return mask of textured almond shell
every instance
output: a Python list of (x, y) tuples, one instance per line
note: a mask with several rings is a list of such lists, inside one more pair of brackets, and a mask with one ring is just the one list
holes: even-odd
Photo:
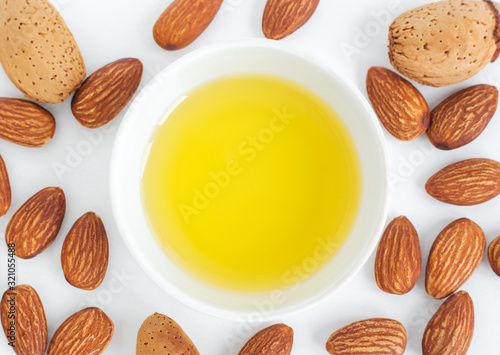
[(284, 324), (275, 324), (260, 331), (253, 336), (244, 346), (237, 355), (290, 355), (293, 345), (294, 332), (292, 328)]
[(178, 324), (172, 319), (162, 314), (156, 313), (145, 319), (138, 332), (136, 350), (137, 355), (173, 354), (194, 355), (199, 355), (199, 352), (193, 342)]
[(407, 141), (415, 139), (421, 135), (426, 131), (430, 121), (430, 111), (427, 103), (425, 99), (417, 89), (408, 81), (392, 71), (382, 67), (371, 67), (368, 72), (366, 80), (366, 85), (368, 96), (372, 104), (372, 106), (380, 121), (390, 134), (400, 140)]
[(221, 5), (223, 0), (174, 0), (171, 4), (162, 14), (154, 25), (153, 32), (154, 39), (159, 46), (166, 50), (178, 50), (186, 47), (199, 37), (210, 24), (215, 17)]
[(441, 299), (448, 296), (460, 288), (470, 277), (478, 267), (484, 254), (486, 246), (486, 239), (483, 230), (474, 222), (466, 218), (462, 218), (451, 223), (438, 235), (431, 248), (427, 264), (425, 285), (427, 293), (437, 299)]
[(453, 295), (445, 301), (431, 319), (428, 324), (424, 332), (422, 343), (423, 355), (466, 355), (472, 340), (474, 328), (474, 308), (472, 300), (466, 291), (460, 291)]
[(495, 60), (498, 55), (500, 32), (498, 24), (500, 18), (495, 7), (486, 1), (464, 0), (446, 0), (422, 6), (402, 14), (391, 24), (389, 32), (389, 56), (391, 63), (395, 69), (405, 76), (422, 84), (439, 87), (459, 83), (475, 75), (489, 63)]
[(39, 296), (35, 290), (30, 286), (26, 285), (15, 286), (14, 290), (7, 290), (4, 294), (0, 306), (0, 311), (3, 328), (7, 336), (10, 323), (13, 319), (8, 317), (11, 310), (11, 306), (8, 301), (11, 297), (15, 297), (15, 306), (11, 315), (15, 314), (15, 344), (14, 351), (19, 355), (44, 355), (48, 341), (47, 322), (43, 305)]
[(427, 132), (429, 139), (433, 145), (440, 149), (449, 150), (458, 148), (470, 143), (478, 137), (486, 127), (495, 113), (498, 105), (498, 91), (495, 86), (487, 85), (477, 85), (462, 90), (449, 97), (437, 106), (431, 113), (431, 122)]
[(466, 160), (452, 164), (444, 168), (432, 176), (427, 182), (425, 186), (427, 193), (438, 200), (450, 204), (466, 206), (481, 204), (495, 198), (500, 192), (500, 163), (489, 159), (476, 158)]
[(417, 281), (421, 271), (422, 261), (421, 252), (418, 234), (413, 225), (406, 217), (400, 216), (392, 221), (385, 230), (378, 247), (375, 263), (375, 279), (380, 289), (388, 293), (401, 295), (407, 293), (412, 290)]
[(40, 147), (44, 145), (53, 138), (55, 132), (56, 124), (54, 117), (51, 113), (39, 105), (29, 101), (20, 99), (4, 98), (0, 98), (0, 138), (21, 145), (29, 147)]
[(51, 340), (47, 355), (68, 355), (72, 354), (77, 355), (97, 355), (102, 354), (111, 341), (114, 330), (114, 326), (112, 321), (103, 311), (98, 308), (93, 307), (84, 309), (74, 314), (64, 321), (56, 331)]
[(333, 333), (326, 344), (326, 348), (329, 353), (333, 355), (362, 355), (366, 354), (391, 355), (400, 355), (404, 353), (407, 345), (407, 332), (403, 325), (399, 322), (391, 319), (377, 318), (373, 318), (356, 322), (346, 326)]
[(100, 217), (96, 214), (92, 212), (88, 212), (77, 220), (66, 237), (62, 248), (61, 257), (62, 268), (66, 279), (70, 284), (78, 288), (86, 290), (95, 290), (103, 281), (108, 267), (109, 253), (108, 239), (104, 225)]
[(11, 203), (11, 188), (9, 179), (8, 174), (5, 163), (2, 157), (0, 155), (0, 217), (5, 215), (8, 211), (10, 207)]
[(296, 31), (306, 23), (313, 15), (319, 3), (319, 0), (268, 0), (264, 12), (262, 24), (262, 29), (266, 38), (271, 39), (278, 40), (288, 36)]
[(101, 68), (92, 74), (83, 82), (82, 86), (74, 95), (71, 106), (73, 114), (78, 121), (84, 126), (88, 128), (98, 128), (109, 122), (121, 112), (132, 98), (138, 88), (141, 81), (143, 70), (143, 66), (140, 60), (133, 58), (124, 58), (111, 63)]
[(45, 250), (55, 239), (60, 229), (65, 214), (66, 204), (65, 196), (63, 190), (57, 187), (50, 187), (40, 191), (25, 202), (16, 212), (8, 224), (6, 232), (6, 244), (15, 243), (16, 247), (16, 255), (21, 258), (26, 259), (33, 258)]
[(498, 237), (489, 245), (488, 252), (488, 258), (491, 266), (494, 272), (499, 276), (500, 276), (500, 237)]
[(1, 0), (0, 7), (0, 60), (9, 78), (28, 98), (47, 103), (57, 103), (62, 102), (74, 91), (79, 88), (86, 75), (85, 65), (79, 48), (72, 34), (61, 16), (48, 0), (29, 1), (25, 0)]

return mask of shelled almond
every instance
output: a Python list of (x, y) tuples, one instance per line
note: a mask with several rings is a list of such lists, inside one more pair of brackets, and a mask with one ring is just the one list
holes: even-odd
[(294, 334), (293, 329), (284, 324), (275, 324), (260, 331), (253, 336), (244, 346), (237, 355), (290, 355), (292, 350)]
[(500, 276), (500, 237), (498, 237), (492, 242), (491, 243), (488, 248), (488, 259), (491, 266), (494, 272), (499, 276)]
[(425, 284), (427, 293), (437, 299), (441, 299), (448, 296), (460, 288), (470, 277), (478, 267), (484, 255), (486, 244), (486, 239), (483, 230), (474, 222), (466, 218), (462, 218), (451, 223), (438, 235), (432, 246), (429, 256), (426, 271), (426, 279)]
[(268, 0), (264, 12), (262, 24), (263, 32), (266, 38), (277, 40), (285, 38), (296, 31), (306, 23), (313, 15), (319, 3), (319, 0)]
[(33, 258), (44, 251), (54, 240), (59, 232), (65, 214), (66, 206), (66, 202), (65, 195), (62, 189), (57, 187), (51, 187), (41, 190), (25, 202), (15, 213), (8, 224), (5, 236), (7, 244), (15, 243), (16, 247), (15, 254), (19, 257), (25, 259)]
[(417, 232), (411, 222), (405, 216), (400, 216), (392, 221), (387, 227), (383, 234), (377, 250), (375, 265), (375, 277), (378, 287), (386, 292), (400, 295), (405, 294), (412, 290), (416, 283), (421, 272), (422, 260), (419, 240)]
[(380, 67), (371, 67), (368, 72), (366, 79), (366, 89), (372, 106), (380, 121), (390, 134), (400, 140), (407, 141), (412, 140), (420, 136), (427, 130), (430, 120), (430, 112), (429, 107), (425, 99), (419, 91), (408, 81), (402, 77), (386, 68)]
[(11, 189), (10, 182), (6, 166), (4, 160), (0, 155), (0, 217), (5, 215), (9, 209), (11, 204)]

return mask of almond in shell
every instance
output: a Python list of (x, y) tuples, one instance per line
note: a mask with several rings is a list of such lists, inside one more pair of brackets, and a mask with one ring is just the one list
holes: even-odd
[(10, 182), (7, 171), (5, 163), (2, 157), (0, 155), (0, 217), (5, 215), (8, 211), (10, 207), (11, 203), (11, 189)]
[(488, 250), (488, 256), (489, 262), (494, 272), (499, 276), (500, 276), (500, 237), (498, 237), (489, 245)]
[(406, 217), (400, 216), (392, 221), (387, 227), (382, 237), (377, 250), (375, 265), (375, 277), (378, 287), (388, 293), (401, 295), (407, 293), (412, 290), (417, 281), (421, 271), (422, 261), (421, 252), (418, 234), (413, 225)]
[(28, 285), (20, 285), (8, 290), (3, 295), (0, 306), (0, 312), (2, 325), (8, 341), (17, 355), (44, 355), (47, 346), (48, 340), (47, 322), (43, 305), (40, 298), (35, 289)]
[(56, 124), (54, 117), (51, 113), (39, 105), (26, 100), (10, 98), (0, 98), (0, 138), (27, 147), (42, 147), (53, 138), (55, 132)]
[(486, 239), (483, 230), (474, 222), (466, 218), (462, 218), (451, 223), (440, 233), (432, 245), (427, 264), (425, 285), (427, 293), (437, 299), (441, 299), (448, 296), (460, 288), (470, 277), (478, 267), (484, 254), (486, 245)]
[(16, 211), (8, 224), (5, 236), (7, 244), (15, 244), (16, 255), (21, 258), (26, 259), (32, 258), (43, 252), (55, 239), (60, 229), (65, 214), (66, 204), (65, 196), (63, 190), (57, 187), (49, 187), (40, 191), (23, 204), (20, 209)]
[(425, 99), (421, 94), (410, 82), (388, 69), (381, 67), (371, 67), (368, 72), (366, 80), (366, 84), (367, 92), (373, 108), (383, 126), (384, 126), (391, 135), (400, 140), (407, 141), (412, 140), (420, 136), (427, 130), (430, 120), (430, 112), (429, 107)]
[(50, 342), (47, 355), (89, 354), (96, 355), (102, 354), (111, 341), (114, 330), (114, 325), (110, 318), (99, 308), (92, 307), (84, 309), (74, 314), (64, 321), (54, 334)]
[(105, 276), (108, 264), (109, 256), (109, 250), (107, 234), (103, 223), (100, 217), (96, 214), (92, 212), (88, 212), (77, 220), (67, 235), (62, 248), (61, 258), (62, 268), (66, 279), (71, 285), (84, 290), (94, 290), (101, 284)]
[(290, 355), (292, 350), (294, 334), (293, 329), (284, 324), (275, 324), (260, 331), (253, 336), (244, 346), (237, 355)]
[(389, 56), (391, 63), (396, 70), (405, 76), (422, 84), (439, 87), (455, 84), (470, 78), (475, 75), (489, 63), (496, 60), (500, 52), (500, 17), (496, 6), (490, 1), (462, 0), (446, 0), (425, 5), (406, 12), (396, 18), (389, 28)]
[(127, 58), (118, 60), (107, 65), (98, 70), (85, 80), (81, 87), (75, 94), (72, 100), (71, 106), (73, 114), (78, 121), (84, 126), (88, 128), (98, 128), (109, 122), (121, 112), (132, 98), (138, 88), (141, 81), (143, 70), (143, 66), (140, 60), (133, 58)]
[(162, 14), (154, 25), (153, 32), (154, 39), (159, 46), (166, 50), (178, 50), (186, 47), (197, 39), (201, 35), (214, 19), (221, 5), (223, 0), (174, 0), (168, 8)]
[(172, 354), (195, 355), (199, 355), (199, 352), (192, 341), (179, 325), (172, 319), (162, 314), (154, 313), (144, 321), (139, 330), (137, 337), (136, 354), (141, 355)]
[(446, 150), (450, 150), (458, 148), (470, 143), (478, 137), (486, 127), (495, 113), (498, 105), (498, 91), (494, 86), (488, 85), (477, 85), (462, 90), (454, 94), (445, 100), (434, 109), (431, 113), (431, 122), (427, 132), (428, 137), (432, 144), (440, 149)]
[(361, 355), (368, 354), (391, 355), (400, 355), (404, 353), (407, 345), (407, 332), (403, 325), (399, 322), (391, 319), (379, 318), (373, 318), (352, 323), (338, 330), (331, 335), (326, 345), (327, 351), (332, 355)]
[(319, 0), (268, 0), (264, 12), (262, 24), (263, 32), (266, 38), (271, 39), (278, 40), (288, 36), (296, 31), (304, 25), (313, 15), (319, 3)]
[(2, 0), (0, 4), (0, 46), (0, 61), (10, 80), (24, 93), (27, 98), (46, 103), (57, 103), (62, 102), (74, 91), (79, 88), (86, 75), (85, 65), (79, 48), (73, 36), (62, 17), (50, 2), (46, 0)]
[(472, 300), (467, 292), (461, 291), (453, 295), (445, 301), (431, 319), (428, 324), (425, 330), (422, 342), (423, 355), (466, 355), (472, 340), (474, 328), (474, 308)]
[(466, 160), (452, 164), (444, 168), (432, 176), (427, 182), (425, 186), (427, 193), (436, 199), (443, 202), (456, 205), (468, 206), (480, 204), (488, 201), (500, 194), (500, 163), (490, 159), (475, 158)]

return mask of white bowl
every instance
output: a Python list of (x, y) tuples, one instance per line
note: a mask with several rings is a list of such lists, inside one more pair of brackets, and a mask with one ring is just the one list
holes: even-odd
[[(132, 104), (123, 120), (115, 141), (111, 163), (111, 200), (118, 229), (126, 245), (144, 271), (166, 292), (184, 304), (205, 313), (225, 318), (253, 321), (273, 320), (310, 307), (331, 295), (355, 275), (364, 265), (378, 242), (386, 219), (388, 206), (388, 192), (385, 143), (380, 125), (367, 101), (356, 88), (323, 65), (283, 44), (266, 40), (248, 40), (212, 45), (189, 53), (162, 71), (145, 87)], [(344, 121), (354, 140), (361, 161), (363, 181), (362, 201), (356, 222), (347, 241), (336, 255), (324, 268), (294, 288), (259, 294), (237, 294), (212, 288), (191, 278), (168, 258), (156, 241), (145, 217), (141, 196), (140, 181), (148, 142), (165, 112), (180, 96), (206, 82), (222, 76), (242, 72), (254, 72), (267, 73), (291, 79), (313, 90), (334, 108)]]

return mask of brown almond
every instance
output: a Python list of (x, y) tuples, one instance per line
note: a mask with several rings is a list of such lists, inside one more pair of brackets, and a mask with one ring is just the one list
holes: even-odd
[(2, 157), (0, 155), (0, 217), (5, 215), (8, 211), (10, 207), (11, 203), (11, 188), (9, 179), (8, 174), (5, 163)]
[(486, 127), (496, 111), (498, 103), (498, 91), (495, 86), (487, 85), (477, 85), (462, 90), (449, 97), (436, 107), (431, 113), (431, 122), (427, 132), (428, 137), (432, 144), (440, 149), (446, 150), (450, 150), (458, 148), (470, 143), (478, 137)]
[(470, 277), (478, 267), (484, 254), (486, 245), (486, 239), (483, 230), (474, 222), (466, 218), (462, 218), (451, 223), (438, 235), (431, 248), (427, 264), (425, 285), (427, 293), (437, 299), (441, 299), (448, 296), (460, 288)]
[(477, 158), (466, 160), (452, 164), (444, 168), (432, 176), (427, 182), (425, 186), (427, 193), (438, 200), (447, 203), (457, 205), (467, 206), (480, 204), (488, 201), (500, 194), (500, 163), (494, 160)]
[(489, 262), (494, 272), (499, 276), (500, 276), (500, 237), (498, 237), (489, 245), (488, 252), (488, 256)]
[(174, 0), (171, 4), (162, 14), (154, 25), (153, 32), (154, 39), (159, 46), (166, 50), (178, 50), (186, 47), (197, 39), (211, 23), (215, 17), (221, 5), (223, 0)]
[(84, 309), (74, 314), (62, 323), (53, 336), (50, 342), (47, 355), (89, 354), (96, 355), (102, 354), (111, 341), (114, 330), (114, 326), (112, 321), (103, 311), (98, 308), (93, 307)]
[(35, 103), (26, 100), (9, 98), (0, 98), (0, 138), (8, 141), (14, 143), (28, 147), (41, 147), (53, 138), (55, 132), (56, 124), (55, 120), (52, 114), (41, 106)]
[(180, 326), (172, 319), (162, 314), (154, 313), (145, 320), (139, 329), (137, 337), (136, 354), (147, 355), (170, 354), (199, 355), (199, 352), (192, 341)]
[(5, 237), (7, 244), (15, 244), (16, 255), (21, 258), (26, 259), (32, 258), (43, 252), (55, 239), (60, 229), (65, 214), (66, 204), (65, 196), (63, 190), (57, 187), (49, 187), (40, 191), (25, 202), (8, 223)]
[(472, 340), (474, 328), (474, 308), (472, 300), (467, 292), (461, 291), (453, 295), (445, 301), (431, 319), (428, 324), (425, 330), (422, 342), (423, 355), (466, 355)]
[(270, 39), (279, 40), (292, 34), (304, 25), (313, 15), (319, 3), (319, 0), (268, 0), (264, 12), (262, 24), (263, 32), (266, 38)]
[(78, 121), (84, 126), (88, 128), (98, 128), (109, 122), (117, 116), (125, 107), (132, 98), (137, 90), (141, 81), (143, 70), (143, 65), (140, 60), (133, 58), (124, 58), (111, 63), (101, 68), (88, 77), (83, 83), (81, 88), (77, 90), (72, 100), (71, 106), (73, 114)]
[(3, 296), (0, 306), (0, 310), (2, 325), (9, 344), (18, 355), (44, 355), (48, 341), (47, 322), (43, 305), (37, 292), (30, 286), (26, 285), (20, 285), (6, 291)]
[(375, 264), (375, 279), (380, 289), (388, 293), (400, 295), (405, 294), (412, 290), (417, 281), (421, 271), (422, 261), (421, 252), (418, 234), (413, 225), (405, 216), (400, 216), (392, 221), (385, 230), (378, 247)]
[(366, 84), (367, 92), (373, 108), (383, 126), (384, 126), (391, 135), (400, 140), (407, 141), (412, 140), (420, 136), (427, 130), (430, 120), (430, 111), (427, 103), (425, 99), (417, 89), (408, 81), (402, 77), (386, 68), (380, 67), (371, 67), (368, 72), (366, 80)]
[(293, 329), (284, 324), (275, 324), (260, 331), (253, 336), (244, 346), (237, 355), (289, 355), (292, 350), (294, 334)]
[(391, 319), (379, 318), (373, 318), (360, 321), (353, 323), (342, 328), (333, 333), (326, 344), (326, 348), (329, 353), (333, 355), (362, 355), (367, 354), (390, 355), (400, 355), (404, 353), (407, 345), (407, 332), (403, 325), (399, 322)]
[(101, 284), (104, 278), (108, 267), (109, 253), (108, 239), (104, 225), (100, 217), (96, 214), (92, 212), (88, 212), (77, 220), (67, 235), (62, 248), (61, 258), (62, 268), (66, 279), (71, 285), (84, 290), (94, 290)]

